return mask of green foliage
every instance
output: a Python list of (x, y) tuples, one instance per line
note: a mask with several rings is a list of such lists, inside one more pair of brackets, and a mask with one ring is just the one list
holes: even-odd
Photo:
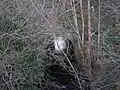
[(9, 19), (6, 15), (2, 14), (0, 16), (0, 34), (3, 33), (1, 34), (6, 33), (12, 33), (12, 32), (25, 26), (26, 24), (26, 22), (25, 24), (26, 20), (22, 15), (18, 15), (15, 19)]
[[(26, 43), (21, 39), (15, 39), (17, 40), (12, 40), (9, 46), (9, 50), (10, 48), (12, 52), (13, 51), (16, 50), (14, 51), (18, 52), (18, 58), (17, 60), (19, 61), (16, 61), (15, 69), (19, 71), (20, 71), (20, 72), (23, 78), (24, 76), (25, 80), (22, 80), (22, 83), (24, 83), (23, 86), (24, 86), (24, 90), (37, 90), (37, 84), (40, 83), (41, 85), (42, 81), (42, 77), (44, 77), (44, 69), (45, 63), (44, 61), (45, 55), (41, 49), (41, 51), (37, 50), (33, 50), (33, 49), (28, 47)], [(8, 43), (7, 39), (3, 39), (1, 42), (0, 47), (1, 45), (1, 50), (3, 50), (3, 52), (6, 48)], [(13, 58), (9, 58), (9, 60), (12, 59), (15, 59)], [(11, 54), (9, 53), (8, 53), (6, 54)], [(15, 60), (11, 60), (13, 61)]]
[(34, 84), (39, 83), (43, 82), (42, 81), (42, 77), (44, 76), (44, 65), (45, 65), (44, 61), (44, 57), (45, 57), (43, 52), (42, 51), (27, 49), (25, 49), (23, 54), (21, 56), (21, 62), (20, 63), (21, 67), (20, 70), (22, 74), (23, 72), (23, 75), (27, 76), (25, 77), (27, 82), (26, 84), (31, 85), (32, 88), (34, 86), (36, 89), (36, 85), (35, 87)]
[(1, 33), (5, 33), (8, 32), (6, 33), (13, 31), (17, 28), (17, 24), (13, 22), (11, 22), (13, 21), (9, 19), (4, 15), (0, 15), (0, 31)]
[(6, 39), (0, 39), (0, 50), (3, 51), (4, 51), (7, 46), (8, 40)]
[(120, 45), (120, 31), (115, 28), (111, 27), (109, 27), (105, 29), (102, 34), (103, 34), (102, 38), (103, 36), (103, 42), (102, 40), (103, 44), (103, 47), (102, 47), (105, 52), (104, 53), (105, 56), (109, 57), (113, 57), (120, 58), (116, 55), (118, 55), (117, 50), (118, 50), (120, 49), (115, 49), (114, 45)]
[[(28, 43), (26, 43), (24, 39), (20, 37), (19, 32), (17, 32), (17, 35), (10, 36), (8, 35), (15, 32), (13, 31), (20, 29), (25, 26), (24, 22), (25, 22), (24, 16), (23, 18), (20, 14), (20, 16), (18, 16), (13, 20), (8, 19), (7, 16), (3, 15), (0, 15), (0, 35), (9, 33), (5, 36), (1, 38), (0, 39), (0, 52), (1, 60), (5, 60), (8, 62), (6, 62), (8, 66), (12, 66), (14, 70), (15, 71), (10, 71), (6, 70), (6, 66), (5, 68), (6, 65), (2, 65), (5, 69), (1, 69), (1, 72), (5, 73), (8, 72), (14, 73), (11, 82), (14, 87), (14, 82), (15, 84), (19, 84), (21, 85), (17, 87), (21, 90), (40, 90), (41, 89), (37, 87), (38, 83), (40, 88), (42, 81), (43, 76), (44, 78), (44, 72), (45, 64), (44, 60), (45, 56), (44, 52), (41, 50), (35, 49), (37, 50), (32, 49), (32, 46), (28, 45)], [(5, 84), (3, 87), (6, 87), (6, 82), (0, 83), (0, 85)], [(11, 78), (12, 77), (8, 76), (4, 75), (3, 77)], [(4, 80), (0, 78), (0, 81), (3, 81), (5, 81)], [(13, 89), (12, 88), (11, 85), (9, 88)], [(22, 34), (22, 32), (24, 31), (20, 30)], [(5, 88), (4, 90), (6, 90)], [(22, 86), (22, 89), (21, 88)]]
[[(45, 61), (44, 63), (45, 56), (44, 52), (41, 50), (33, 50), (33, 49), (28, 47), (26, 43), (26, 46), (24, 46), (24, 42), (21, 40), (17, 40), (15, 41), (16, 40), (12, 41), (15, 43), (19, 43), (18, 44), (14, 44), (14, 46), (12, 42), (13, 47), (17, 47), (18, 48), (17, 50), (15, 49), (17, 48), (10, 49), (12, 50), (16, 50), (17, 52), (19, 52), (17, 56), (18, 56), (17, 59), (16, 63), (13, 62), (14, 60), (11, 59), (13, 59), (15, 59), (11, 57), (7, 60), (11, 60), (10, 59), (12, 60), (13, 64), (16, 64), (14, 65), (14, 69), (13, 73), (14, 71), (13, 77), (17, 75), (16, 79), (19, 81), (17, 81), (15, 82), (18, 84), (22, 84), (22, 89), (20, 90), (41, 90), (39, 89), (41, 88), (37, 88), (37, 84), (41, 84), (40, 85), (39, 87), (40, 87), (42, 82), (42, 78), (44, 77), (45, 67)], [(4, 70), (6, 69), (2, 70), (2, 72), (6, 72), (6, 70)], [(25, 79), (19, 80), (20, 77), (21, 79), (21, 77)], [(10, 82), (14, 82), (14, 77), (13, 80)], [(22, 51), (17, 51), (19, 50), (20, 50)], [(20, 43), (20, 48), (19, 46)], [(11, 72), (9, 71), (8, 71), (7, 72)], [(21, 44), (22, 42), (22, 46)], [(3, 56), (2, 58), (4, 58)]]
[(24, 48), (25, 47), (28, 45), (23, 41), (25, 40), (20, 39), (16, 39), (15, 41), (14, 39), (12, 43), (11, 41), (11, 48), (17, 51), (23, 52), (22, 51)]
[(113, 44), (117, 44), (115, 45), (120, 44), (120, 34), (119, 36), (120, 31), (116, 31), (118, 30), (116, 29), (109, 28), (107, 32), (105, 33), (107, 34), (106, 39), (108, 42), (108, 43)]

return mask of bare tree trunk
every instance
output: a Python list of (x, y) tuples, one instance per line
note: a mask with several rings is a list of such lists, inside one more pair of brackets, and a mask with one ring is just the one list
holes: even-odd
[(87, 55), (86, 59), (88, 59), (86, 61), (87, 73), (90, 79), (91, 79), (91, 42), (92, 44), (91, 37), (91, 22), (90, 9), (90, 0), (88, 0), (88, 5), (87, 3), (88, 7), (88, 38), (87, 51)]
[(84, 28), (85, 24), (84, 26), (84, 20), (83, 9), (82, 4), (82, 0), (80, 0), (80, 10), (81, 14), (82, 26), (82, 44), (84, 44), (84, 37), (85, 33)]

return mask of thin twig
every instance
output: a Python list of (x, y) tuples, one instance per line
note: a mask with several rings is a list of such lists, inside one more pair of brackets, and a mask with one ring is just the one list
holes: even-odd
[(98, 55), (97, 60), (99, 60), (100, 48), (99, 49), (100, 43), (100, 39), (101, 33), (100, 35), (101, 30), (100, 29), (100, 13), (101, 15), (100, 8), (101, 8), (100, 4), (100, 0), (98, 0), (99, 4), (98, 11), (99, 15), (98, 13)]
[(63, 53), (69, 64), (75, 74), (76, 77), (80, 88), (81, 90), (82, 88), (79, 77), (76, 71), (73, 66), (68, 57), (60, 47), (59, 46), (57, 41), (57, 43), (58, 47), (62, 53)]

